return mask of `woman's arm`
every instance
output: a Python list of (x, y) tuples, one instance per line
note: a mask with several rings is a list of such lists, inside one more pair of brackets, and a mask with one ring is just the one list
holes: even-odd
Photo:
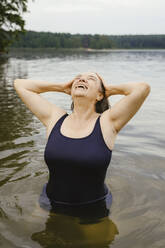
[(51, 91), (63, 92), (63, 85), (62, 83), (58, 83), (43, 81), (36, 80), (22, 79), (17, 79), (15, 80), (14, 81), (14, 85), (17, 89), (19, 88), (23, 88), (32, 92), (39, 93), (37, 94), (46, 92)]
[(61, 115), (66, 113), (67, 112), (63, 109), (48, 101), (39, 94), (42, 93), (50, 91), (62, 92), (68, 94), (69, 94), (69, 85), (71, 88), (72, 82), (72, 81), (68, 83), (59, 83), (40, 81), (36, 80), (22, 79), (17, 79), (15, 80), (14, 81), (14, 87), (18, 95), (25, 104), (36, 117), (46, 126), (48, 126), (50, 121), (52, 117), (53, 116), (58, 119)]
[(105, 85), (106, 92), (106, 96), (108, 97), (112, 95), (120, 94), (121, 95), (125, 95), (125, 97), (124, 97), (115, 104), (112, 107), (112, 108), (105, 111), (105, 115), (108, 119), (113, 125), (115, 131), (118, 133), (125, 125), (135, 114), (139, 109), (150, 92), (150, 88), (149, 84), (145, 83), (141, 82), (143, 83), (128, 83), (116, 85)]
[(122, 83), (124, 84), (114, 85), (110, 85), (106, 86), (106, 96), (108, 97), (112, 95), (128, 95), (130, 94), (141, 85), (146, 85), (150, 86), (146, 83)]

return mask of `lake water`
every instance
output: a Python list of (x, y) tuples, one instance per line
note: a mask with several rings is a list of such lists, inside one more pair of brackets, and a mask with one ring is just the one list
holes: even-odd
[[(164, 213), (165, 203), (165, 152), (164, 148), (165, 140), (165, 50), (128, 50), (69, 52), (57, 52), (53, 49), (41, 50), (34, 50), (28, 49), (12, 51), (8, 59), (0, 60), (0, 114), (1, 118), (0, 125), (0, 247), (9, 248), (65, 247), (102, 248), (108, 247), (115, 248), (126, 248), (130, 247), (139, 248), (165, 248), (165, 217)], [(48, 170), (44, 160), (44, 150), (46, 142), (46, 129), (26, 107), (17, 95), (13, 87), (13, 81), (17, 78), (25, 78), (55, 82), (66, 82), (70, 80), (76, 75), (87, 71), (94, 71), (99, 73), (105, 80), (107, 84), (117, 84), (131, 82), (147, 82), (151, 87), (151, 92), (138, 112), (120, 132), (116, 140), (112, 155), (112, 159), (107, 171), (106, 182), (112, 193), (113, 197), (110, 215), (97, 223), (80, 223), (78, 219), (73, 217), (53, 214), (44, 211), (40, 212), (36, 207), (43, 185), (48, 179)], [(63, 93), (50, 92), (42, 94), (46, 99), (63, 108), (70, 114), (71, 97)], [(114, 104), (124, 96), (114, 95), (109, 98), (110, 104)]]

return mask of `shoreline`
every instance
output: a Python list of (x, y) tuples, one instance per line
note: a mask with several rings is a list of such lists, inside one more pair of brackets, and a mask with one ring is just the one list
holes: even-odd
[(6, 53), (0, 53), (0, 60), (6, 59), (12, 56), (13, 54), (18, 53), (18, 55), (20, 51), (20, 55), (23, 51), (26, 55), (27, 52), (32, 52), (36, 53), (38, 52), (42, 53), (46, 52), (47, 53), (52, 52), (56, 53), (71, 52), (71, 53), (78, 52), (96, 53), (100, 53), (105, 52), (103, 53), (116, 52), (137, 52), (157, 51), (165, 51), (165, 49), (163, 48), (118, 48), (104, 49), (100, 49), (82, 48), (55, 48), (51, 47), (43, 48), (32, 48), (28, 47), (24, 48), (20, 47), (22, 48), (10, 48), (8, 52)]
[(14, 48), (10, 48), (9, 52), (10, 54), (10, 51), (19, 50), (37, 50), (35, 51), (40, 50), (38, 51), (43, 50), (48, 50), (65, 51), (87, 51), (91, 52), (96, 51), (116, 51), (121, 50), (119, 51), (124, 50), (165, 50), (165, 48), (116, 48), (104, 49), (106, 48), (101, 49), (85, 48), (62, 48), (48, 47), (36, 48), (28, 47), (24, 48), (26, 47), (21, 47), (17, 48), (13, 47)]

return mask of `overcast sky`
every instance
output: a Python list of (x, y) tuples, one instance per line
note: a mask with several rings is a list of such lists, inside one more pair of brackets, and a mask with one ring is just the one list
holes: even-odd
[(29, 0), (28, 6), (29, 12), (23, 15), (26, 22), (25, 28), (29, 30), (40, 31), (61, 32), (87, 34), (165, 34), (165, 0), (34, 0), (36, 1)]

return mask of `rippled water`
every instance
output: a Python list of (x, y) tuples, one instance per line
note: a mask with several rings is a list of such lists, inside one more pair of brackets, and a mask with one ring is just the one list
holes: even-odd
[[(165, 115), (165, 75), (164, 71), (165, 65), (165, 50), (117, 50), (106, 52), (62, 52), (58, 53), (52, 49), (45, 50), (25, 50), (13, 51), (8, 59), (0, 61), (0, 114), (1, 118), (0, 125), (0, 247), (10, 248), (21, 247), (77, 247), (97, 247), (101, 248), (105, 247), (122, 248), (128, 247), (141, 248), (165, 248), (165, 219), (164, 215), (165, 197), (165, 155), (164, 151), (165, 131), (164, 125)], [(76, 218), (39, 211), (36, 204), (44, 183), (48, 180), (48, 171), (43, 157), (46, 140), (45, 128), (38, 120), (26, 107), (18, 97), (13, 87), (13, 79), (18, 78), (26, 78), (59, 82), (67, 82), (80, 72), (97, 71), (106, 80), (107, 84), (116, 84), (128, 82), (137, 82), (144, 81), (149, 83), (151, 87), (151, 92), (141, 108), (125, 127), (121, 130), (116, 140), (111, 162), (107, 171), (106, 182), (111, 190), (113, 197), (110, 216), (96, 223), (82, 223)], [(55, 92), (43, 93), (45, 98), (63, 108), (70, 114), (71, 97), (65, 94)], [(116, 95), (109, 98), (111, 105), (118, 101), (122, 96)]]

